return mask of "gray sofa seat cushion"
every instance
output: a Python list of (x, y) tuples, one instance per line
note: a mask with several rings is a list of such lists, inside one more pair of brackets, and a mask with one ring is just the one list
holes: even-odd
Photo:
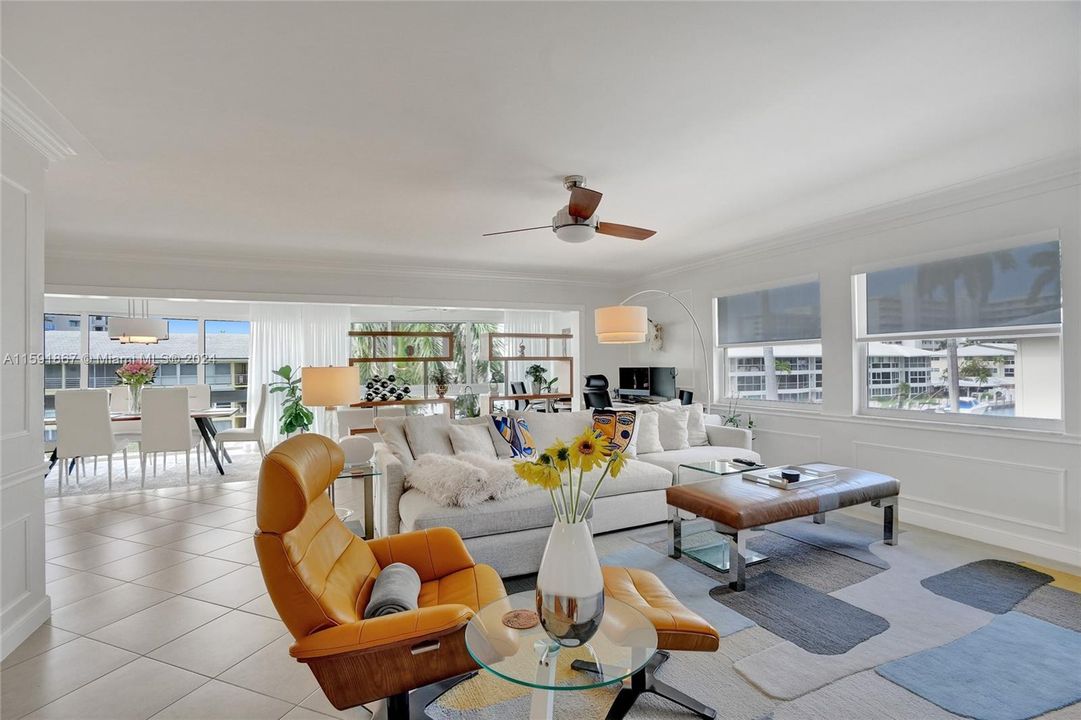
[[(716, 460), (731, 460), (735, 458), (751, 459), (760, 462), (760, 455), (752, 450), (736, 447), (712, 446), (697, 446), (683, 449), (638, 455), (637, 460), (642, 463), (647, 463), (666, 470), (674, 479), (678, 466), (682, 464), (706, 462)], [(698, 474), (700, 480), (705, 477)]]
[[(607, 497), (668, 488), (672, 483), (672, 474), (665, 469), (650, 463), (642, 462), (638, 460), (628, 460), (619, 476), (615, 478), (609, 477), (604, 480), (598, 493), (598, 497)], [(594, 471), (585, 477), (584, 491), (588, 493), (592, 490), (595, 482), (595, 477), (599, 476), (599, 471)]]
[(555, 519), (550, 497), (546, 490), (532, 489), (521, 495), (503, 500), (491, 500), (473, 507), (443, 507), (417, 489), (410, 489), (401, 496), (399, 504), (402, 532), (440, 527), (451, 527), (464, 539), (494, 535), (551, 526)]

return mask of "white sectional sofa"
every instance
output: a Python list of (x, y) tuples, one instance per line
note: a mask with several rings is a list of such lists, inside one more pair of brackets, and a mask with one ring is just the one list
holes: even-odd
[[(445, 507), (415, 488), (408, 487), (407, 476), (416, 458), (424, 453), (451, 454), (455, 451), (447, 438), (450, 424), (440, 416), (416, 416), (377, 419), (381, 442), (377, 443), (375, 461), (381, 475), (376, 482), (376, 532), (383, 535), (447, 525), (459, 532), (476, 561), (492, 565), (504, 578), (537, 571), (554, 516), (548, 493), (535, 489), (505, 500), (489, 500), (473, 507)], [(759, 458), (751, 449), (750, 431), (721, 426), (719, 416), (706, 416), (708, 444), (639, 455), (629, 460), (619, 478), (606, 479), (593, 505), (591, 524), (594, 534), (665, 521), (667, 514), (664, 490), (672, 484), (679, 463), (729, 460), (736, 457)], [(568, 441), (592, 423), (592, 411), (565, 413), (516, 413), (526, 418), (538, 448), (545, 448), (557, 437)], [(457, 424), (485, 424), (489, 429), (496, 457), (512, 463), (510, 449), (495, 429), (490, 416), (452, 421)], [(586, 489), (593, 488), (587, 477)]]

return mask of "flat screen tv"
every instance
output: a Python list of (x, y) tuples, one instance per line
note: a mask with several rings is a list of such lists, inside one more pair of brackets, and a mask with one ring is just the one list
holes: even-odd
[(650, 369), (647, 367), (621, 367), (619, 370), (619, 393), (625, 395), (633, 395), (648, 396), (650, 393)]

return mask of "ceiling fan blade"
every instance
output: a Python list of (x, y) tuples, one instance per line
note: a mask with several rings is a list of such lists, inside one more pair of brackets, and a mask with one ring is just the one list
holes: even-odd
[(592, 217), (600, 203), (603, 196), (602, 193), (579, 186), (571, 187), (568, 209), (570, 215), (584, 220)]
[(597, 233), (623, 238), (637, 240), (644, 240), (656, 234), (656, 231), (626, 225), (604, 222), (599, 222), (596, 229)]
[(494, 236), (499, 235), (515, 233), (540, 229), (551, 229), (552, 227), (549, 223), (549, 225), (540, 226), (504, 231), (482, 234), (482, 237)]

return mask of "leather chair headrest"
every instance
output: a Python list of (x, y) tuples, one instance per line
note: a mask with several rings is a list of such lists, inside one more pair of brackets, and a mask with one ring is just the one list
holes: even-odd
[(294, 529), (303, 519), (310, 503), (320, 496), (340, 473), (344, 465), (344, 451), (332, 439), (315, 433), (305, 433), (287, 440), (276, 446), (263, 460), (260, 471), (256, 517), (259, 531), (281, 534)]

